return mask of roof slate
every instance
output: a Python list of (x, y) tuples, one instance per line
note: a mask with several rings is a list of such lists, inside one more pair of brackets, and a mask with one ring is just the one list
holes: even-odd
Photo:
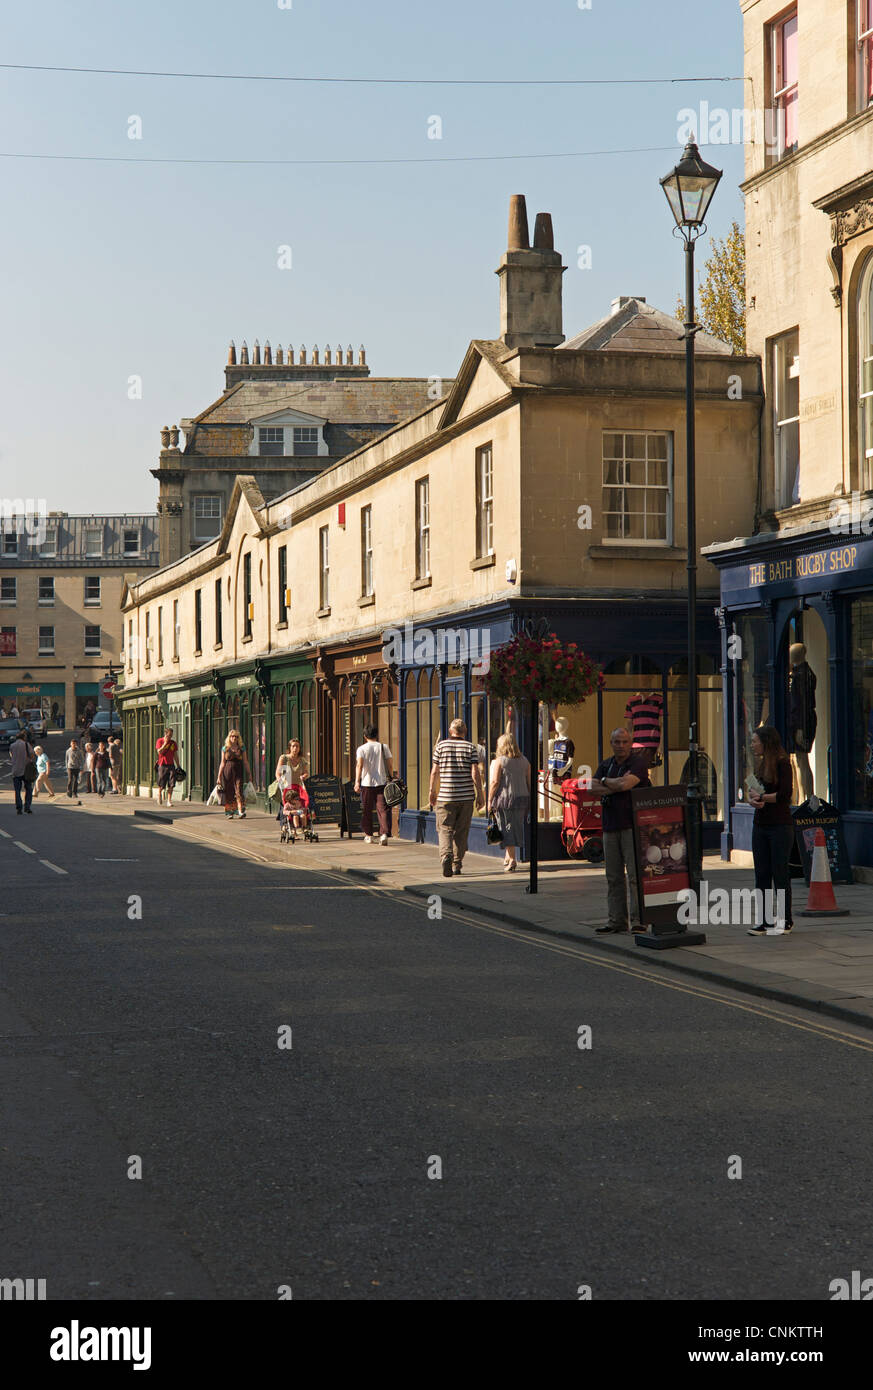
[[(578, 349), (656, 353), (680, 353), (684, 351), (684, 326), (680, 320), (661, 311), (641, 300), (630, 298), (620, 308), (559, 346), (556, 351)], [(730, 356), (732, 351), (729, 345), (701, 330), (696, 334), (695, 349), (697, 353)]]
[[(416, 413), (433, 402), (428, 394), (433, 380), (425, 378), (363, 378), (331, 382), (319, 381), (309, 385), (299, 382), (277, 383), (252, 381), (240, 383), (197, 417), (199, 425), (245, 424), (254, 419), (285, 410), (297, 410), (327, 419), (331, 423), (376, 423), (393, 424)], [(447, 395), (453, 383), (451, 379), (442, 380), (442, 394)]]

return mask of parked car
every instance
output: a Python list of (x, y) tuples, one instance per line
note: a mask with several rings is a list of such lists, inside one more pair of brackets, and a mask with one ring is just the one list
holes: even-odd
[(8, 718), (0, 722), (0, 750), (7, 751), (12, 743), (17, 737), (21, 729), (25, 727), (25, 721), (17, 718)]
[(25, 709), (22, 716), (24, 720), (28, 725), (32, 734), (38, 738), (46, 737), (47, 731), (47, 722), (44, 714), (41, 709), (35, 708), (30, 709)]
[(109, 737), (118, 738), (123, 738), (122, 720), (118, 715), (106, 710), (101, 710), (96, 713), (86, 731), (88, 741), (93, 743)]

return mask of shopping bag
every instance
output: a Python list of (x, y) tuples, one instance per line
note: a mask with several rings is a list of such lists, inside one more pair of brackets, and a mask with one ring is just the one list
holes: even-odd
[(253, 783), (250, 781), (245, 784), (243, 795), (246, 802), (255, 800), (257, 796), (257, 791)]
[(272, 799), (277, 795), (279, 787), (279, 781), (275, 780), (268, 786), (268, 797)]
[(221, 804), (221, 800), (222, 800), (220, 791), (218, 787), (213, 789), (213, 790), (207, 800), (207, 805), (210, 806)]

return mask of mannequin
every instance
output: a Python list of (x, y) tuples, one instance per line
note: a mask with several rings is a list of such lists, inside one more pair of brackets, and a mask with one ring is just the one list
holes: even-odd
[(575, 746), (573, 740), (569, 738), (569, 720), (563, 716), (555, 719), (555, 737), (549, 740), (549, 753), (548, 764), (552, 782), (560, 788), (563, 781), (572, 775), (572, 765), (575, 752)]
[(803, 798), (807, 801), (812, 794), (814, 785), (813, 773), (809, 761), (809, 754), (815, 737), (817, 722), (815, 694), (816, 688), (816, 678), (806, 660), (807, 649), (803, 643), (793, 643), (789, 649), (790, 672), (789, 677), (789, 744), (792, 749), (792, 759)]
[(661, 742), (661, 720), (663, 709), (663, 695), (658, 691), (637, 692), (627, 703), (624, 715), (632, 727), (634, 752), (644, 758), (648, 767), (657, 766), (656, 756)]

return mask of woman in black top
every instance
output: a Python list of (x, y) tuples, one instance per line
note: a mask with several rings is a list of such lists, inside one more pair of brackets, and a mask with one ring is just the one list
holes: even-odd
[[(763, 793), (749, 792), (748, 800), (755, 808), (752, 841), (756, 888), (765, 894), (771, 888), (784, 893), (784, 914), (779, 909), (779, 899), (774, 897), (773, 919), (784, 919), (786, 934), (793, 928), (789, 860), (794, 831), (790, 809), (792, 790), (792, 775), (790, 759), (775, 728), (763, 725), (752, 735), (751, 748), (756, 761), (756, 774), (764, 789)], [(766, 925), (762, 923), (749, 930), (748, 934), (759, 937), (767, 933)]]

